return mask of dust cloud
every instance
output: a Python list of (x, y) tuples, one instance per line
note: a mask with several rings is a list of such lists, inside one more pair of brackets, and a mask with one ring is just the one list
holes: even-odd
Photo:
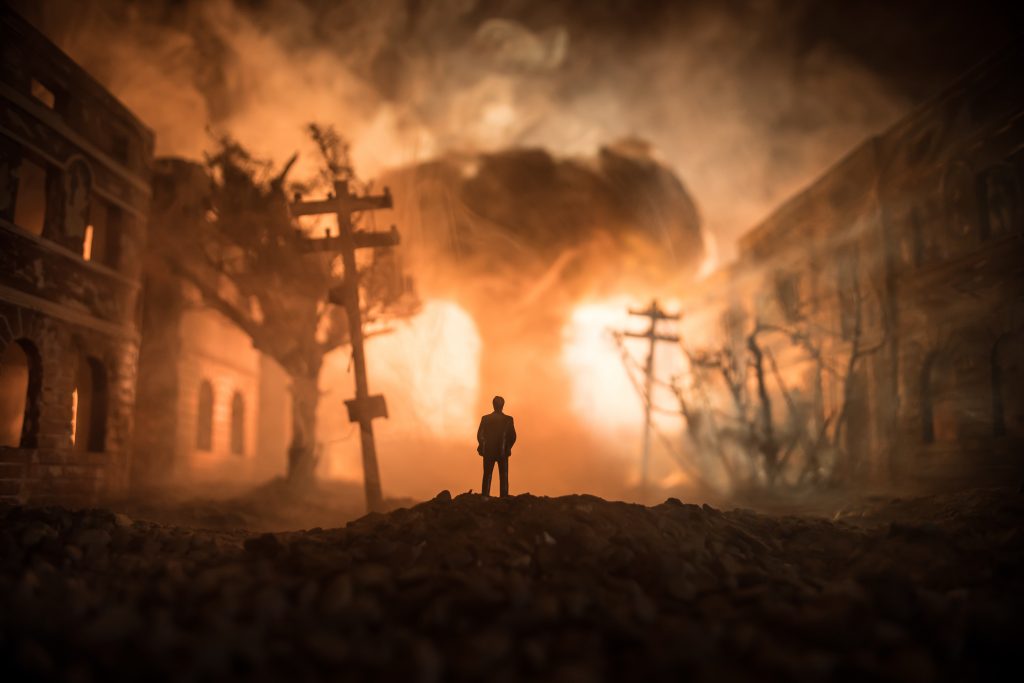
[[(423, 496), (457, 481), (476, 488), (479, 463), (472, 446), (476, 421), (496, 392), (504, 395), (523, 435), (519, 452), (536, 456), (531, 466), (513, 456), (513, 488), (555, 494), (583, 490), (614, 497), (629, 497), (635, 486), (639, 424), (606, 415), (637, 416), (640, 404), (606, 335), (610, 319), (620, 325), (624, 303), (677, 294), (695, 274), (733, 256), (735, 237), (865, 136), (895, 120), (909, 105), (888, 82), (831, 42), (788, 41), (804, 16), (772, 2), (640, 6), (617, 15), (607, 8), (561, 9), (539, 2), (327, 2), (280, 0), (258, 3), (94, 0), (75, 4), (52, 2), (14, 4), (157, 132), (157, 154), (199, 158), (217, 134), (230, 134), (259, 156), (282, 162), (298, 149), (301, 157), (292, 178), (313, 176), (318, 158), (302, 131), (310, 120), (332, 124), (352, 142), (352, 159), (360, 176), (391, 185), (397, 201), (393, 220), (404, 233), (403, 256), (425, 304), (420, 314), (368, 343), (372, 390), (387, 394), (393, 418), (379, 426), (384, 480), (392, 494)], [(329, 356), (320, 385), (326, 392), (321, 417), (325, 473), (337, 478), (358, 478), (357, 438), (342, 417), (341, 402), (351, 391), (347, 354)], [(607, 401), (595, 404), (598, 385), (606, 387)], [(629, 229), (634, 224), (655, 225), (649, 233)]]
[(282, 160), (301, 147), (305, 164), (316, 163), (300, 132), (310, 119), (333, 123), (353, 141), (353, 157), (360, 174), (374, 178), (384, 169), (431, 158), (452, 150), (491, 151), (511, 147), (542, 147), (560, 154), (593, 154), (599, 146), (626, 136), (647, 138), (697, 196), (707, 225), (727, 259), (733, 252), (732, 240), (784, 197), (809, 180), (859, 140), (893, 121), (908, 105), (889, 84), (832, 41), (810, 41), (803, 34), (810, 10), (799, 2), (788, 9), (775, 2), (725, 3), (643, 3), (617, 10), (596, 6), (573, 10), (539, 2), (482, 3), (472, 0), (414, 3), (397, 0), (376, 3), (281, 0), (261, 3), (95, 0), (79, 3), (46, 2), (14, 4), (157, 131), (157, 153), (197, 157), (209, 144), (207, 128), (233, 135), (261, 155)]
[[(370, 339), (367, 348), (372, 390), (383, 392), (392, 404), (391, 419), (379, 425), (380, 444), (392, 457), (381, 461), (384, 480), (404, 494), (422, 496), (458, 481), (479, 491), (479, 459), (475, 453), (475, 426), (496, 393), (504, 396), (521, 434), (513, 459), (514, 490), (553, 493), (587, 490), (611, 497), (636, 497), (641, 403), (625, 372), (610, 331), (629, 327), (628, 304), (667, 294), (691, 280), (704, 254), (699, 217), (685, 186), (633, 140), (605, 148), (593, 158), (557, 158), (534, 148), (475, 155), (465, 153), (390, 172), (385, 178), (395, 195), (395, 211), (374, 218), (379, 225), (394, 222), (403, 227), (402, 259), (426, 305), (413, 320), (395, 322), (393, 333)], [(360, 474), (358, 440), (339, 415), (322, 416), (335, 438), (324, 447), (328, 466), (350, 479)], [(324, 383), (348, 392), (347, 352), (328, 361)]]

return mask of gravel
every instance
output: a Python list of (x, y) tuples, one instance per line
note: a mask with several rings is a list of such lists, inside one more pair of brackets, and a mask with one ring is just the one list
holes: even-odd
[(112, 511), (0, 506), (0, 661), (7, 678), (47, 680), (320, 680), (653, 680), (880, 680), (903, 681), (1021, 679), (1017, 655), (1024, 611), (1024, 495), (989, 490), (883, 502), (829, 519), (719, 510), (671, 499), (653, 507), (606, 501), (592, 496), (482, 498), (444, 493), (426, 503), (357, 519), (343, 528), (260, 534), (241, 530), (202, 530), (145, 522)]

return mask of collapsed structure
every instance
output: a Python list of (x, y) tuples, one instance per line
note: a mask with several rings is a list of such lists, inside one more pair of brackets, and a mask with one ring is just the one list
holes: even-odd
[(141, 257), (145, 244), (154, 135), (123, 105), (35, 29), (5, 6), (0, 12), (3, 69), (0, 73), (0, 358), (3, 370), (0, 386), (0, 497), (38, 500), (89, 500), (101, 489), (119, 489), (128, 483), (139, 336)]
[(0, 499), (91, 502), (100, 494), (124, 490), (131, 482), (160, 483), (177, 476), (248, 481), (282, 470), (287, 427), (288, 399), (283, 372), (250, 344), (244, 333), (203, 304), (195, 289), (167, 270), (159, 253), (148, 241), (154, 134), (95, 80), (30, 24), (5, 7), (0, 17), (4, 48), (0, 103)]
[[(1024, 59), (1024, 44), (1018, 41), (883, 133), (870, 138), (741, 238), (737, 262), (710, 277), (685, 304), (687, 337), (698, 347), (706, 333), (723, 335), (734, 348), (745, 347), (753, 330), (765, 330), (762, 352), (771, 354), (780, 372), (766, 381), (777, 422), (797, 387), (808, 410), (801, 428), (810, 439), (843, 425), (829, 462), (810, 463), (834, 478), (856, 484), (921, 483), (1020, 476), (1024, 424), (1024, 400), (1018, 390), (1024, 378), (1024, 104), (1016, 90)], [(818, 363), (815, 357), (830, 359), (832, 368)]]

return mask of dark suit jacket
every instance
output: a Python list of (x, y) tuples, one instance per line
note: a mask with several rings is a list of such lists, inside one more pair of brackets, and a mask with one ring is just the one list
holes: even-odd
[(487, 458), (509, 457), (513, 446), (516, 440), (516, 435), (513, 418), (503, 413), (493, 412), (482, 417), (480, 423), (477, 436), (478, 442), (478, 454)]

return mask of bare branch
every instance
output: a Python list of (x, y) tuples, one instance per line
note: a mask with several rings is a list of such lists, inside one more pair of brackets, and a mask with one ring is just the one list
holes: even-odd
[(261, 344), (264, 334), (263, 328), (245, 312), (222, 297), (214, 286), (210, 285), (209, 279), (200, 276), (184, 266), (178, 260), (171, 258), (166, 261), (169, 268), (180, 277), (193, 284), (200, 292), (205, 303), (213, 308), (230, 320), (247, 334), (253, 341), (255, 348), (262, 348)]

